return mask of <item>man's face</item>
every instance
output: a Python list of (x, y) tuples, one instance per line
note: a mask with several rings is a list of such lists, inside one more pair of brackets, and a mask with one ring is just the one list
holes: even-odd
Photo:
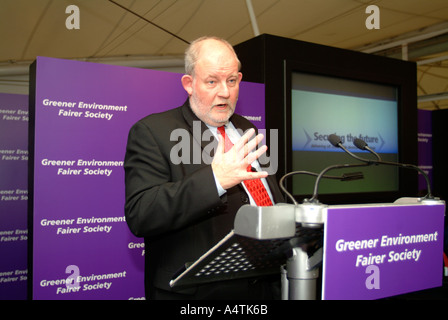
[(211, 41), (204, 45), (201, 49), (200, 57), (195, 67), (195, 71), (193, 76), (184, 76), (183, 81), (184, 87), (190, 96), (190, 102), (193, 112), (205, 123), (212, 126), (220, 126), (226, 124), (233, 113), (235, 109), (238, 98), (239, 90), (239, 84), (242, 78), (242, 74), (238, 70), (238, 62), (234, 54), (225, 46), (221, 43), (216, 41)]

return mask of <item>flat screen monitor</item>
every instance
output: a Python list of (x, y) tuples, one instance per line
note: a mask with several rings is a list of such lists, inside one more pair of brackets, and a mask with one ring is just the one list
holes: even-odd
[[(265, 120), (269, 157), (278, 156), (276, 176), (279, 180), (288, 175), (283, 181), (286, 189), (299, 203), (313, 195), (316, 177), (303, 175), (289, 176), (292, 171), (310, 171), (318, 173), (330, 165), (360, 163), (338, 148), (332, 146), (327, 140), (330, 134), (338, 135), (346, 148), (358, 156), (375, 159), (374, 155), (354, 148), (353, 141), (355, 137), (363, 139), (383, 160), (416, 165), (417, 159), (417, 90), (416, 63), (394, 59), (265, 34), (237, 45), (236, 50), (242, 64), (242, 72), (246, 81), (265, 83)], [(322, 203), (331, 204), (394, 202), (397, 198), (419, 196), (417, 171), (382, 165), (331, 171), (327, 173), (335, 176), (343, 173), (362, 172), (364, 179), (350, 181), (320, 180), (317, 199)]]
[[(340, 148), (334, 146), (328, 141), (328, 137), (332, 134), (339, 136), (344, 147), (356, 155), (368, 159), (376, 159), (373, 155), (359, 149), (353, 143), (356, 138), (361, 139), (385, 161), (399, 162), (398, 137), (398, 92), (395, 86), (300, 72), (291, 72), (291, 103), (289, 120), (291, 128), (290, 134), (291, 140), (291, 166), (290, 171), (309, 171), (318, 173), (327, 167), (336, 164), (342, 164), (359, 163), (359, 161), (351, 158)], [(345, 172), (362, 172), (364, 179), (343, 182), (335, 180), (324, 179), (319, 183), (319, 195), (339, 193), (397, 192), (399, 188), (399, 175), (397, 167), (389, 166), (369, 166), (359, 168), (337, 169), (327, 173), (330, 175), (339, 175)], [(292, 178), (291, 190), (294, 195), (303, 196), (310, 194), (314, 187), (315, 178), (297, 175)]]

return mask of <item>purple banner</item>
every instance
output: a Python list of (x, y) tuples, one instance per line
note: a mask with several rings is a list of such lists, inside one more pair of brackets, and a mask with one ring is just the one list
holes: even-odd
[(28, 236), (27, 223), (27, 211), (28, 189), (27, 185), (28, 147), (28, 95), (5, 94), (0, 93), (0, 221), (0, 300), (22, 300), (27, 298), (27, 240)]
[[(432, 111), (424, 110), (418, 110), (418, 164), (419, 168), (423, 170), (428, 176), (430, 180), (432, 187), (432, 174), (433, 170), (432, 155)], [(419, 173), (418, 180), (418, 190), (427, 190), (427, 184), (424, 176)]]
[[(133, 123), (149, 114), (163, 111), (182, 105), (188, 96), (180, 83), (181, 74), (38, 57), (37, 62), (35, 102), (33, 223), (33, 259), (32, 263), (33, 285), (32, 299), (140, 299), (144, 297), (143, 277), (145, 248), (142, 239), (136, 238), (129, 231), (124, 218), (124, 179), (123, 162), (128, 132)], [(237, 109), (239, 114), (250, 116), (260, 128), (264, 128), (264, 85), (243, 82)]]
[(328, 209), (325, 230), (325, 244), (323, 278), (323, 299), (376, 299), (435, 287), (442, 286), (443, 233), (445, 206), (442, 201), (435, 204), (403, 204), (352, 206), (335, 206)]

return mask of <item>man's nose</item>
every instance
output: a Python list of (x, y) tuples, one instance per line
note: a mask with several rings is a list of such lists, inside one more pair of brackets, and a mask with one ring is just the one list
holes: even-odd
[(230, 91), (228, 86), (226, 82), (222, 82), (220, 85), (220, 86), (218, 94), (220, 97), (227, 98), (230, 96)]

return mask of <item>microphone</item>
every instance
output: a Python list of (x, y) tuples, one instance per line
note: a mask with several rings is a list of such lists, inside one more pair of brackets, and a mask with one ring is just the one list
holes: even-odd
[(328, 141), (334, 146), (342, 149), (352, 157), (360, 161), (365, 162), (369, 164), (373, 164), (375, 163), (371, 160), (366, 159), (359, 157), (351, 152), (343, 146), (342, 142), (340, 138), (340, 137), (335, 134), (330, 134), (328, 138)]
[(377, 161), (382, 161), (381, 157), (373, 150), (370, 148), (364, 140), (357, 138), (355, 138), (354, 143), (354, 144), (358, 149), (362, 150), (366, 150), (373, 154), (379, 160)]
[(319, 174), (313, 172), (307, 171), (294, 171), (284, 175), (279, 181), (279, 185), (282, 190), (291, 200), (295, 205), (299, 205), (298, 204), (294, 198), (286, 189), (284, 185), (284, 181), (287, 177), (298, 174), (302, 174), (314, 176), (318, 177), (318, 179), (325, 178), (343, 181), (350, 181), (354, 180), (363, 179), (364, 177), (362, 172), (345, 173), (341, 176), (335, 176), (323, 175), (319, 178)]
[[(417, 171), (422, 174), (426, 181), (427, 187), (427, 194), (422, 199), (434, 199), (431, 189), (431, 185), (428, 177), (426, 173), (416, 165), (399, 163), (386, 161), (382, 161), (380, 157), (370, 148), (368, 146), (366, 142), (360, 139), (356, 138), (354, 142), (356, 147), (362, 150), (366, 150), (370, 152), (376, 156), (380, 160), (370, 160), (359, 157), (355, 155), (346, 149), (342, 144), (339, 137), (335, 135), (330, 135), (328, 139), (333, 145), (342, 149), (348, 154), (354, 158), (361, 161), (366, 163), (369, 165), (373, 164), (380, 165), (388, 165), (395, 166), (408, 169), (412, 169)], [(336, 136), (332, 138), (331, 136)], [(337, 140), (338, 142), (334, 144)]]
[[(345, 152), (349, 154), (356, 159), (360, 161), (364, 162), (364, 164), (339, 164), (330, 166), (322, 170), (317, 177), (315, 182), (313, 194), (311, 198), (306, 201), (313, 202), (318, 202), (317, 197), (318, 193), (318, 189), (320, 181), (324, 176), (325, 178), (325, 173), (331, 170), (335, 169), (355, 167), (362, 167), (371, 165), (374, 162), (359, 157), (355, 155), (345, 148), (342, 143), (341, 138), (335, 134), (330, 134), (328, 137), (329, 142), (336, 147), (342, 148)], [(352, 180), (357, 179), (364, 179), (362, 172), (356, 174)]]

